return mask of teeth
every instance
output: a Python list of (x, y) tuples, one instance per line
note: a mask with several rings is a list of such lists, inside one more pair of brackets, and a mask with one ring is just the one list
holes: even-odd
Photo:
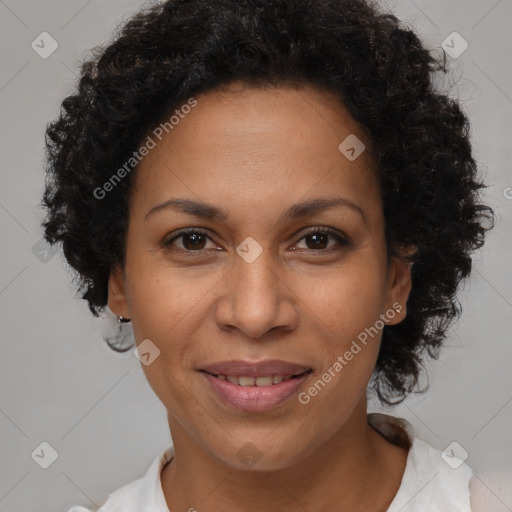
[(237, 379), (239, 380), (239, 385), (242, 386), (246, 387), (247, 386), (254, 386), (255, 380), (255, 378), (253, 377), (245, 377), (241, 376)]
[(293, 377), (290, 375), (286, 376), (280, 375), (272, 375), (260, 377), (243, 376), (223, 375), (215, 375), (220, 380), (227, 381), (233, 384), (245, 387), (252, 386), (263, 387), (281, 383), (282, 382), (290, 379)]
[(273, 377), (271, 376), (266, 376), (264, 377), (260, 377), (256, 378), (255, 382), (256, 386), (271, 386), (273, 382)]
[(226, 377), (229, 382), (233, 384), (239, 385), (239, 382), (238, 377), (229, 375)]

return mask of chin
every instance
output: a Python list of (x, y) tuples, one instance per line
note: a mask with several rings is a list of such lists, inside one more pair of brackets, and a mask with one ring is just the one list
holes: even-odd
[(216, 457), (235, 470), (260, 471), (275, 471), (285, 469), (299, 463), (306, 455), (304, 451), (297, 452), (298, 444), (293, 442), (281, 442), (281, 439), (277, 440), (277, 447), (275, 437), (271, 441), (272, 433), (260, 442), (256, 440), (250, 441), (240, 439), (237, 443), (231, 440), (230, 449), (226, 453), (226, 446), (224, 443), (219, 451), (212, 451)]

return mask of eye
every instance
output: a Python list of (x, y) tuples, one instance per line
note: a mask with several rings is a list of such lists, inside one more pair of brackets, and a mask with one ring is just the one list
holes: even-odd
[(206, 240), (211, 240), (209, 236), (205, 233), (194, 228), (184, 230), (179, 232), (179, 233), (164, 244), (164, 247), (172, 246), (175, 240), (182, 239), (181, 243), (182, 247), (178, 247), (178, 249), (182, 249), (185, 251), (192, 252), (197, 251), (206, 250), (205, 246)]
[(329, 228), (316, 228), (311, 230), (298, 241), (305, 240), (306, 245), (306, 249), (311, 249), (315, 252), (321, 252), (329, 249), (333, 246), (327, 246), (329, 238), (334, 239), (340, 246), (345, 247), (350, 245), (349, 239), (338, 232)]

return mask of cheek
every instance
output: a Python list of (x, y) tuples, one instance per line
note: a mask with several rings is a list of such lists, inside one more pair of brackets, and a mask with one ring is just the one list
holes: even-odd
[(385, 303), (385, 271), (376, 259), (367, 258), (362, 254), (348, 264), (317, 280), (299, 278), (295, 284), (302, 283), (300, 287), (294, 289), (304, 300), (306, 306), (305, 311), (312, 311), (311, 320), (316, 325), (315, 330), (319, 335), (315, 350), (321, 367), (315, 380), (316, 386), (308, 390), (304, 400), (314, 407), (325, 408), (335, 407), (340, 413), (344, 410), (341, 404), (351, 405), (366, 388), (372, 374), (379, 353), (383, 324), (381, 317)]
[(385, 271), (380, 261), (361, 252), (354, 255), (335, 268), (312, 275), (307, 276), (298, 272), (292, 278), (294, 291), (306, 307), (304, 312), (311, 311), (312, 320), (328, 328), (331, 335), (339, 340), (350, 340), (356, 337), (364, 329), (373, 325), (383, 311), (386, 302), (385, 277)]
[(189, 407), (186, 374), (193, 365), (192, 356), (201, 352), (201, 347), (197, 345), (195, 332), (204, 321), (211, 301), (211, 292), (221, 276), (214, 272), (200, 276), (194, 276), (185, 269), (148, 264), (130, 267), (129, 300), (134, 336), (138, 344), (151, 342), (149, 348), (159, 354), (150, 365), (144, 365), (141, 361), (141, 366), (150, 385), (155, 393), (166, 406), (172, 410)]
[(173, 331), (180, 330), (186, 327), (189, 322), (190, 314), (197, 310), (204, 309), (215, 283), (223, 276), (218, 271), (200, 272), (194, 269), (168, 265), (161, 263), (161, 256), (141, 257), (130, 267), (128, 299), (137, 339), (141, 339), (154, 337), (162, 341), (173, 338)]
[(353, 409), (365, 394), (375, 366), (379, 352), (382, 335), (379, 322), (380, 308), (380, 301), (370, 294), (358, 296), (346, 302), (337, 302), (342, 306), (335, 311), (331, 304), (330, 310), (335, 318), (332, 318), (333, 329), (324, 329), (322, 338), (315, 351), (321, 364), (308, 385), (297, 398), (311, 422), (306, 427), (312, 436), (315, 432), (324, 432), (326, 436), (333, 432), (348, 419)]

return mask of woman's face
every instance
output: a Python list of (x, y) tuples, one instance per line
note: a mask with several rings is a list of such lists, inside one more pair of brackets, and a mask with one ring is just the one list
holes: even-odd
[(295, 89), (288, 88), (260, 89), (239, 87), (228, 93), (211, 92), (197, 96), (195, 106), (181, 110), (171, 125), (150, 134), (156, 144), (140, 162), (131, 198), (124, 273), (112, 272), (109, 282), (109, 306), (115, 313), (132, 319), (135, 338), (144, 356), (142, 366), (151, 387), (167, 409), (174, 444), (188, 443), (232, 467), (245, 468), (257, 461), (256, 469), (279, 469), (297, 463), (334, 436), (356, 436), (366, 409), (366, 388), (377, 360), (383, 324), (396, 324), (403, 319), (410, 286), (409, 266), (394, 260), (387, 263), (382, 205), (377, 179), (361, 143), (368, 145), (364, 133), (334, 96), (308, 86)]

